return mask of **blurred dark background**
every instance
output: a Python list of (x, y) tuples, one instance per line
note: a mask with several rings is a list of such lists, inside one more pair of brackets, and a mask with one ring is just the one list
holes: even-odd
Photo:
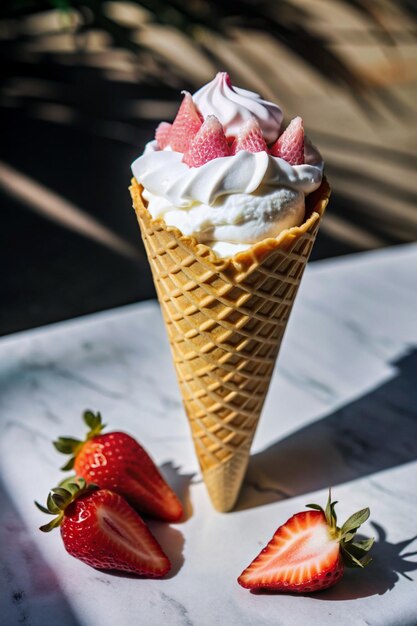
[(1, 284), (0, 335), (132, 302), (154, 297), (153, 285), (129, 197), (130, 162), (141, 153), (160, 119), (171, 120), (177, 111), (181, 89), (195, 90), (221, 69), (229, 70), (233, 83), (259, 92), (283, 106), (287, 120), (298, 113), (304, 118), (308, 134), (321, 149), (333, 191), (331, 205), (314, 248), (312, 260), (415, 241), (417, 237), (416, 116), (417, 84), (417, 4), (411, 0), (274, 0), (266, 1), (146, 0), (142, 2), (2, 1), (0, 5), (0, 52), (1, 56), (0, 111), (1, 128), (0, 191), (3, 224), (0, 230)]

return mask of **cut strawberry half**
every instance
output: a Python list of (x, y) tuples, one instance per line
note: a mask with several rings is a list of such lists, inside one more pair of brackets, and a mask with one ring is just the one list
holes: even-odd
[(95, 414), (87, 410), (82, 417), (89, 429), (85, 441), (69, 438), (60, 438), (53, 443), (58, 451), (72, 456), (62, 469), (74, 469), (77, 475), (103, 489), (109, 489), (121, 495), (133, 506), (143, 513), (164, 521), (171, 522), (179, 521), (183, 511), (181, 503), (173, 490), (166, 482), (151, 458), (142, 446), (130, 435), (117, 431), (103, 434), (102, 431), (105, 426), (102, 422), (100, 413)]
[(254, 116), (251, 116), (241, 128), (237, 137), (231, 147), (231, 154), (235, 154), (240, 151), (244, 150), (253, 153), (264, 151), (267, 151), (267, 146), (263, 136), (262, 131), (258, 122)]
[(121, 496), (108, 490), (101, 490), (92, 485), (88, 486), (83, 479), (76, 479), (52, 490), (48, 497), (46, 508), (36, 503), (41, 511), (56, 516), (49, 524), (41, 527), (42, 531), (47, 532), (60, 525), (63, 543), (68, 553), (86, 564), (98, 569), (121, 571), (154, 578), (165, 576), (171, 568), (170, 562), (140, 516), (135, 512)]
[(373, 543), (373, 539), (355, 542), (355, 535), (360, 525), (369, 518), (369, 508), (364, 509), (351, 516), (341, 528), (337, 528), (337, 519), (334, 509), (336, 502), (331, 502), (330, 494), (325, 512), (319, 505), (307, 505), (315, 510), (296, 513), (285, 524), (278, 528), (270, 542), (238, 578), (239, 585), (249, 589), (263, 589), (272, 591), (305, 593), (319, 591), (334, 585), (343, 575), (345, 566), (356, 567), (363, 567), (372, 560), (366, 555)]
[(290, 123), (286, 129), (276, 141), (270, 149), (270, 154), (273, 156), (280, 157), (292, 165), (300, 165), (304, 163), (304, 132), (303, 121), (301, 117), (295, 117)]
[(188, 151), (184, 154), (183, 161), (190, 167), (199, 167), (216, 158), (230, 156), (230, 149), (222, 126), (218, 119), (213, 115), (209, 115), (194, 138), (191, 142)]
[(203, 118), (195, 105), (190, 93), (186, 92), (170, 131), (169, 144), (172, 150), (183, 153), (187, 151), (191, 141), (199, 130), (203, 122)]
[(155, 138), (159, 149), (162, 150), (169, 145), (170, 141), (170, 136), (172, 124), (165, 122), (161, 122), (156, 129), (155, 134)]

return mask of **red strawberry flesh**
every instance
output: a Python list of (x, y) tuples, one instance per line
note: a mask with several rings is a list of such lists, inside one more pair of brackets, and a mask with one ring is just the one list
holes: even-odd
[(199, 167), (216, 158), (224, 157), (230, 155), (230, 149), (222, 126), (218, 119), (213, 115), (209, 115), (194, 138), (191, 142), (188, 150), (185, 154), (183, 160), (189, 167)]
[(303, 121), (301, 117), (295, 117), (290, 123), (287, 128), (270, 148), (270, 154), (283, 159), (291, 165), (299, 165), (304, 163), (304, 132)]
[(336, 502), (332, 502), (330, 489), (326, 509), (316, 504), (308, 504), (307, 507), (314, 510), (297, 513), (278, 529), (269, 543), (244, 571), (238, 579), (239, 584), (246, 588), (274, 591), (303, 593), (323, 590), (335, 584), (343, 575), (345, 566), (364, 568), (371, 560), (368, 553), (373, 544), (373, 539), (356, 540), (356, 531), (369, 517), (370, 512), (368, 506), (351, 515), (341, 527), (337, 527), (337, 516), (335, 510)]
[(203, 117), (202, 117), (193, 101), (191, 94), (186, 91), (184, 97), (170, 131), (169, 140), (169, 144), (172, 150), (183, 153), (187, 151), (191, 141), (199, 130), (203, 122)]
[(293, 592), (315, 591), (332, 585), (343, 575), (343, 565), (340, 558), (338, 541), (330, 536), (329, 530), (324, 514), (318, 511), (307, 511), (295, 515), (276, 531), (275, 535), (264, 549), (239, 578), (238, 582), (244, 587), (254, 589), (286, 590)]
[(170, 569), (170, 562), (141, 518), (127, 503), (121, 496), (107, 490), (98, 490), (78, 498), (66, 508), (61, 526), (61, 535), (67, 552), (90, 566), (100, 569), (122, 571), (150, 577), (163, 577)]

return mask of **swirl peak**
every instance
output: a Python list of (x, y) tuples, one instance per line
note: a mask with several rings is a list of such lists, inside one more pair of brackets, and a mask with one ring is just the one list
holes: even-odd
[(281, 109), (275, 104), (265, 100), (257, 93), (233, 86), (227, 72), (219, 72), (214, 79), (197, 91), (193, 96), (193, 100), (204, 117), (215, 115), (223, 126), (227, 137), (235, 137), (243, 124), (252, 116), (256, 118), (262, 130), (266, 143), (272, 143), (278, 137), (283, 116)]

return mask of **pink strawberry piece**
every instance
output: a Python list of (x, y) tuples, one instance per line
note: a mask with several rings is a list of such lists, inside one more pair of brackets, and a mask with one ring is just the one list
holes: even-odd
[(270, 154), (283, 159), (291, 165), (299, 165), (304, 163), (304, 132), (303, 121), (301, 117), (295, 117), (290, 123), (286, 129), (276, 141), (270, 149)]
[(183, 161), (190, 167), (199, 167), (216, 158), (230, 156), (230, 149), (222, 126), (218, 119), (213, 115), (209, 115), (194, 138), (191, 142), (188, 151), (184, 154)]
[(258, 122), (254, 116), (251, 116), (241, 128), (238, 135), (231, 148), (231, 154), (234, 155), (239, 151), (244, 150), (253, 153), (264, 151), (267, 151), (267, 146)]
[(203, 122), (203, 118), (197, 109), (189, 92), (185, 92), (184, 98), (181, 104), (175, 119), (171, 127), (169, 140), (172, 150), (183, 153), (187, 151), (191, 141), (199, 130)]
[(169, 145), (170, 141), (170, 135), (172, 124), (165, 122), (161, 122), (156, 129), (155, 133), (155, 137), (159, 149), (162, 150)]

